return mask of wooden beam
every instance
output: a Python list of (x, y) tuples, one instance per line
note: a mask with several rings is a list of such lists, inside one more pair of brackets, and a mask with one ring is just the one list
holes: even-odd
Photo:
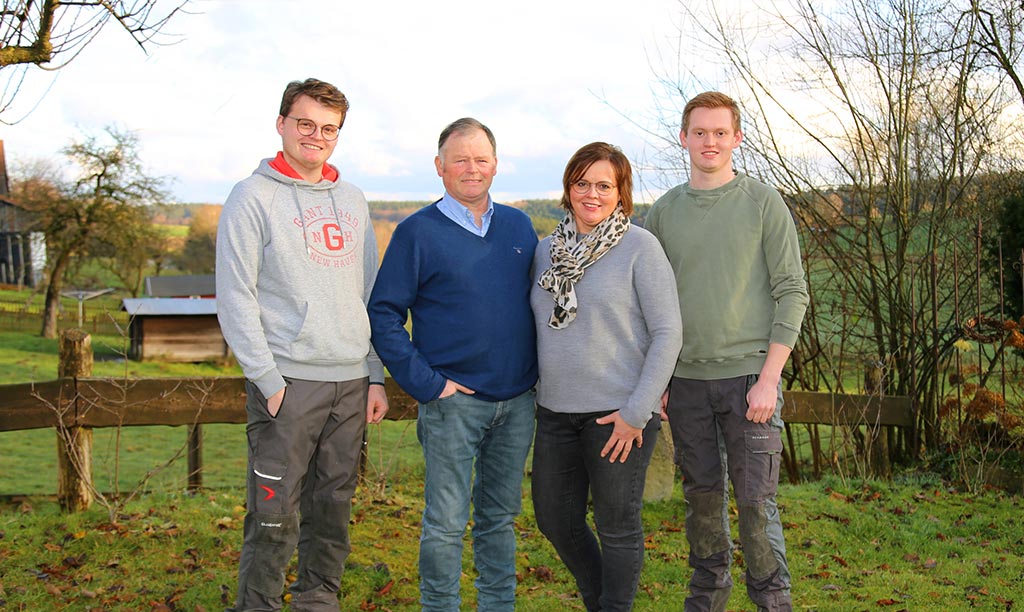
[(202, 424), (188, 425), (187, 486), (187, 491), (193, 493), (202, 489), (203, 477), (203, 461)]
[[(79, 379), (79, 425), (95, 427), (113, 427), (119, 425), (186, 425), (206, 423), (245, 423), (245, 379), (240, 377), (149, 379)], [(913, 426), (913, 406), (910, 398), (836, 394), (786, 390), (782, 418), (789, 423), (812, 423), (830, 425), (853, 425), (860, 424)], [(70, 378), (50, 382), (0, 386), (0, 432), (55, 426), (57, 417), (55, 411), (38, 400), (36, 394), (57, 407), (62, 393), (66, 399), (73, 396)], [(385, 388), (389, 402), (388, 420), (416, 419), (418, 403), (405, 393), (393, 379), (387, 378)]]
[(105, 427), (155, 425), (175, 426), (208, 423), (246, 423), (244, 379), (236, 377), (224, 378), (138, 379), (121, 380), (92, 378), (78, 380), (79, 404), (79, 416), (81, 424), (93, 427)]
[[(58, 423), (62, 394), (68, 398), (73, 397), (74, 393), (70, 379), (34, 383), (29, 383), (0, 386), (0, 432), (55, 427)], [(69, 422), (74, 418), (70, 413), (67, 417)]]
[(800, 423), (834, 425), (887, 425), (908, 427), (914, 425), (913, 404), (909, 397), (897, 397), (870, 395), (849, 395), (800, 391), (785, 391), (784, 395), (783, 420), (790, 423)]
[(385, 388), (388, 399), (389, 410), (385, 417), (386, 420), (416, 420), (418, 413), (418, 402), (410, 396), (404, 392), (394, 379), (387, 377), (385, 380)]

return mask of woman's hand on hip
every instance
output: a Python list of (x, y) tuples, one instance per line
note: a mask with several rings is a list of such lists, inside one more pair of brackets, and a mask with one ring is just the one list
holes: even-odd
[(643, 446), (643, 429), (634, 427), (625, 422), (618, 410), (608, 415), (598, 418), (595, 422), (600, 425), (612, 423), (614, 427), (608, 441), (600, 453), (601, 457), (608, 457), (609, 462), (613, 463), (617, 460), (621, 463), (625, 463), (635, 441), (637, 449)]

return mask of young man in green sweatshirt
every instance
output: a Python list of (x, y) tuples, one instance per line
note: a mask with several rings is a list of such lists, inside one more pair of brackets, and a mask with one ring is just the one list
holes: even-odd
[(653, 205), (645, 225), (660, 241), (675, 271), (683, 325), (683, 344), (670, 386), (667, 409), (687, 503), (686, 529), (693, 572), (684, 610), (724, 612), (733, 585), (729, 569), (732, 554), (728, 511), (728, 481), (732, 482), (739, 513), (739, 530), (746, 566), (746, 590), (759, 611), (791, 611), (790, 578), (776, 496), (780, 464), (782, 419), (781, 372), (797, 339), (808, 300), (795, 223), (777, 190), (733, 169), (732, 152), (743, 141), (737, 102), (719, 92), (705, 92), (691, 99), (684, 109), (680, 140), (690, 159), (690, 181), (668, 191)]

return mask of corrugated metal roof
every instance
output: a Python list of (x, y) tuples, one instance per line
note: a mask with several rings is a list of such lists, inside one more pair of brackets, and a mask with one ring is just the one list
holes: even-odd
[(131, 316), (164, 315), (215, 315), (217, 311), (215, 298), (124, 298), (122, 302), (122, 308)]
[(145, 279), (146, 294), (152, 297), (178, 297), (201, 296), (211, 296), (216, 294), (215, 275), (208, 275), (151, 276)]

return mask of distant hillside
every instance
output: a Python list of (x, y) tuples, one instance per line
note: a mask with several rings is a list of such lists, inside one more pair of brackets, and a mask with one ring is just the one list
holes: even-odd
[[(157, 211), (154, 214), (154, 223), (161, 225), (184, 225), (186, 226), (190, 224), (196, 211), (202, 207), (211, 205), (210, 203), (176, 203), (156, 206)], [(222, 205), (222, 203), (218, 202), (212, 205)]]
[[(427, 201), (422, 202), (414, 201), (406, 202), (370, 201), (369, 205), (372, 218), (378, 231), (378, 244), (386, 245), (394, 226), (406, 217), (423, 207), (432, 203)], [(522, 210), (530, 217), (539, 236), (544, 237), (551, 233), (565, 215), (559, 200), (551, 199), (541, 200), (522, 200), (505, 203)], [(649, 204), (636, 204), (631, 219), (634, 223), (642, 226), (650, 206)]]
[[(432, 203), (432, 201), (369, 201), (369, 206), (372, 220), (384, 230), (378, 237), (378, 243), (383, 238), (385, 243), (396, 224), (419, 209)], [(507, 202), (508, 205), (521, 209), (531, 218), (539, 236), (547, 236), (564, 216), (559, 200), (545, 199), (543, 200), (522, 200)], [(154, 218), (155, 224), (170, 226), (188, 226), (200, 208), (211, 205), (203, 203), (178, 203), (158, 206)], [(633, 222), (642, 225), (650, 204), (638, 204), (634, 206)]]
[(376, 222), (379, 221), (392, 222), (396, 224), (403, 219), (423, 207), (429, 205), (432, 201), (368, 201), (372, 221)]

